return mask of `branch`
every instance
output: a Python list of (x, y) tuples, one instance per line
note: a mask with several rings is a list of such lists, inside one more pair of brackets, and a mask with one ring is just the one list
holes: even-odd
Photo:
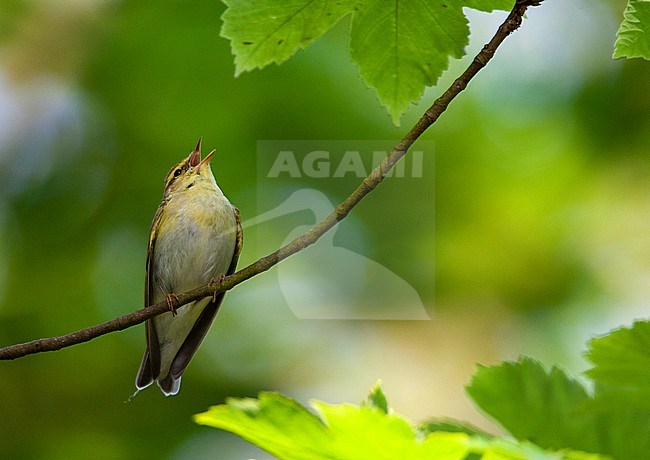
[[(176, 309), (193, 301), (226, 291), (255, 276), (270, 269), (281, 261), (313, 244), (328, 231), (347, 216), (360, 201), (380, 184), (398, 160), (403, 157), (411, 146), (440, 116), (447, 108), (451, 101), (463, 91), (475, 75), (487, 64), (506, 37), (519, 28), (524, 14), (529, 6), (538, 6), (544, 0), (516, 0), (515, 6), (492, 38), (476, 56), (468, 67), (433, 104), (401, 141), (396, 144), (388, 155), (335, 210), (322, 221), (286, 245), (222, 280), (218, 285), (206, 285), (180, 295), (174, 300)], [(168, 303), (164, 301), (119, 317), (113, 320), (62, 336), (41, 339), (0, 348), (0, 360), (10, 360), (41, 352), (58, 350), (62, 348), (89, 341), (102, 335), (125, 329), (144, 322), (153, 317), (169, 311)]]

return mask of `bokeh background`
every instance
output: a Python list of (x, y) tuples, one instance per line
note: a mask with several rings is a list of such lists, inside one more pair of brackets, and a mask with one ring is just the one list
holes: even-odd
[[(144, 341), (144, 327), (136, 327), (57, 352), (0, 363), (0, 458), (101, 458), (268, 458), (235, 436), (195, 425), (190, 416), (232, 396), (255, 396), (259, 390), (278, 390), (306, 403), (311, 397), (331, 402), (358, 402), (380, 377), (394, 409), (415, 421), (442, 415), (463, 419), (493, 431), (498, 430), (472, 407), (463, 390), (477, 363), (489, 364), (527, 354), (577, 374), (588, 366), (581, 356), (588, 338), (647, 315), (650, 292), (650, 118), (649, 63), (610, 59), (624, 1), (548, 0), (528, 12), (523, 29), (510, 38), (487, 68), (423, 138), (435, 143), (435, 174), (423, 193), (401, 193), (396, 181), (384, 183), (340, 226), (334, 243), (381, 263), (415, 287), (431, 321), (358, 321), (297, 319), (278, 288), (278, 267), (231, 290), (207, 340), (188, 369), (179, 396), (165, 399), (154, 387), (129, 400)], [(247, 218), (259, 214), (257, 156), (259, 139), (398, 140), (441, 90), (432, 87), (395, 128), (345, 52), (348, 19), (282, 66), (235, 77), (228, 41), (218, 36), (223, 5), (215, 1), (0, 1), (0, 345), (70, 332), (141, 308), (146, 247), (150, 222), (161, 197), (163, 176), (203, 135), (204, 149), (219, 148), (212, 167), (222, 188)], [(314, 215), (299, 212), (248, 229), (241, 267), (281, 244), (292, 227), (313, 223)], [(486, 42), (505, 15), (470, 12), (472, 35), (468, 51), (471, 56)], [(350, 192), (350, 183), (334, 182), (326, 187), (332, 203)], [(453, 61), (439, 86), (447, 85), (470, 60)], [(308, 250), (285, 264), (319, 264)]]

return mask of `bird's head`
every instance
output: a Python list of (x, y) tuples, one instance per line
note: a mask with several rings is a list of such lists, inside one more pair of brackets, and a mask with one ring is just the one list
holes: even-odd
[(188, 157), (182, 160), (170, 170), (166, 177), (165, 182), (164, 197), (168, 197), (172, 193), (182, 192), (188, 190), (197, 185), (201, 186), (206, 184), (216, 186), (216, 182), (212, 173), (210, 165), (210, 161), (216, 150), (212, 151), (201, 161), (201, 139), (200, 137), (194, 150), (190, 153)]

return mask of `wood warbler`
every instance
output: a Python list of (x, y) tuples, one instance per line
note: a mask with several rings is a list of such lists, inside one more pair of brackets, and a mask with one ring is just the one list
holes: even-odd
[(225, 293), (195, 301), (175, 311), (172, 301), (176, 293), (182, 293), (201, 286), (234, 272), (243, 243), (243, 236), (239, 212), (228, 200), (216, 183), (210, 167), (210, 161), (214, 150), (201, 161), (201, 138), (189, 156), (172, 168), (166, 177), (163, 198), (152, 222), (146, 264), (145, 307), (167, 299), (170, 311), (146, 321), (147, 347), (135, 381), (138, 390), (144, 389), (156, 381), (165, 395), (174, 395), (179, 391), (181, 376), (206, 335), (216, 315)]

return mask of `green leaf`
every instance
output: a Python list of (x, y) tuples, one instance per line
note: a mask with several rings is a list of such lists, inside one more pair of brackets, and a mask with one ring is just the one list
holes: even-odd
[(375, 89), (380, 101), (387, 109), (396, 124), (410, 104), (419, 100), (426, 86), (435, 85), (444, 70), (448, 68), (450, 57), (461, 58), (468, 43), (469, 31), (468, 22), (462, 10), (465, 7), (486, 11), (511, 8), (515, 0), (295, 0), (291, 2), (280, 0), (224, 0), (228, 7), (223, 15), (222, 36), (229, 39), (235, 59), (236, 75), (274, 63), (280, 64), (288, 59), (299, 49), (304, 49), (346, 15), (353, 12), (350, 46), (350, 53), (367, 85)]
[(372, 407), (379, 410), (385, 414), (387, 414), (389, 409), (387, 399), (381, 387), (381, 381), (377, 381), (377, 382), (372, 388), (364, 404), (365, 406)]
[[(399, 415), (387, 413), (377, 406), (344, 404), (334, 405), (313, 401), (309, 404), (317, 411), (318, 417), (289, 397), (267, 392), (260, 394), (259, 399), (242, 399), (230, 398), (225, 405), (211, 407), (207, 412), (195, 415), (194, 419), (197, 423), (223, 429), (236, 434), (281, 459), (300, 460), (333, 459), (367, 460), (404, 458), (411, 460), (460, 460), (470, 458), (481, 458), (489, 460), (561, 459), (594, 460), (598, 457), (570, 457), (564, 454), (552, 453), (526, 442), (522, 443), (482, 435), (475, 436), (456, 430), (452, 432), (438, 431), (416, 433), (412, 425)], [(375, 385), (371, 391), (372, 399), (382, 401), (386, 399), (379, 386)]]
[(316, 401), (310, 403), (322, 417), (333, 436), (331, 451), (333, 458), (350, 459), (381, 459), (406, 458), (415, 460), (432, 458), (432, 454), (441, 459), (463, 459), (467, 452), (466, 435), (451, 433), (459, 436), (451, 436), (428, 439), (423, 442), (417, 440), (412, 426), (403, 418), (394, 414), (388, 415), (368, 407), (360, 407), (347, 404), (331, 405)]
[(507, 459), (518, 460), (604, 460), (608, 458), (601, 455), (572, 450), (565, 450), (554, 452), (550, 452), (539, 447), (529, 442), (516, 442), (506, 439), (495, 437), (489, 439), (478, 437), (470, 439), (469, 443), (470, 447), (470, 452), (474, 454), (481, 454), (481, 459), (486, 460), (505, 460)]
[(615, 330), (606, 336), (594, 339), (589, 344), (589, 349), (585, 356), (595, 365), (585, 373), (595, 380), (595, 398), (586, 408), (606, 421), (615, 454), (621, 458), (636, 458), (643, 452), (650, 452), (650, 321), (636, 321), (632, 327)]
[(479, 406), (497, 421), (516, 438), (529, 440), (543, 447), (550, 448), (572, 448), (587, 451), (598, 452), (598, 433), (593, 419), (588, 414), (580, 413), (579, 408), (591, 399), (586, 390), (580, 383), (567, 377), (564, 372), (555, 367), (549, 373), (535, 359), (523, 358), (518, 363), (508, 362), (492, 367), (480, 367), (467, 388), (468, 393)]
[(604, 384), (616, 387), (621, 390), (640, 392), (650, 396), (650, 321), (638, 321), (630, 328), (625, 328), (617, 330), (604, 337), (593, 339), (589, 344), (589, 349), (585, 357), (593, 363), (594, 367), (585, 373), (592, 378), (599, 384)]
[(642, 57), (650, 60), (650, 0), (628, 0), (626, 8), (624, 12), (624, 19), (617, 33), (618, 38), (615, 44), (614, 58), (620, 58), (624, 57), (631, 58)]
[(468, 22), (463, 13), (461, 0), (366, 0), (354, 16), (350, 45), (351, 56), (358, 65), (361, 76), (368, 86), (375, 88), (381, 103), (386, 106), (396, 124), (410, 103), (418, 100), (426, 87), (435, 84), (443, 71), (447, 69), (450, 55), (458, 59), (464, 55), (464, 49), (468, 42), (469, 31)]
[(469, 8), (487, 12), (490, 12), (496, 10), (504, 10), (508, 11), (512, 9), (514, 5), (514, 0), (464, 0), (464, 5)]
[(466, 435), (453, 433), (448, 436), (422, 442), (417, 440), (413, 429), (407, 421), (396, 415), (389, 415), (370, 407), (360, 407), (347, 404), (329, 405), (315, 400), (311, 404), (323, 419), (320, 419), (293, 400), (277, 393), (261, 393), (259, 400), (229, 398), (226, 405), (211, 407), (207, 412), (195, 415), (194, 419), (197, 423), (223, 429), (234, 433), (281, 459), (301, 460), (312, 459), (357, 459), (362, 460), (398, 458), (421, 459), (439, 458), (447, 460), (461, 460), (467, 452)]
[(433, 418), (421, 423), (417, 428), (418, 432), (425, 436), (430, 433), (438, 431), (464, 433), (473, 436), (479, 436), (490, 437), (487, 433), (472, 425), (466, 422), (456, 420), (448, 418)]
[(194, 422), (232, 432), (279, 458), (290, 458), (298, 460), (322, 458), (327, 454), (330, 435), (321, 420), (294, 400), (280, 394), (269, 392), (264, 392), (259, 394), (259, 399), (246, 399), (229, 398), (225, 405), (213, 406), (206, 412), (194, 416)]
[(470, 436), (467, 441), (470, 454), (465, 460), (482, 458), (486, 460), (491, 459), (495, 460), (500, 459), (551, 459), (556, 460), (560, 459), (583, 460), (597, 460), (605, 458), (601, 455), (566, 449), (552, 453), (526, 441), (518, 442), (493, 436), (467, 423), (450, 419), (432, 419), (420, 425), (417, 429), (422, 433), (464, 433)]
[[(619, 459), (632, 459), (643, 458), (650, 450), (650, 411), (636, 405), (634, 399), (614, 398), (612, 392), (590, 396), (582, 385), (566, 376), (560, 369), (553, 368), (549, 373), (537, 362), (529, 358), (523, 358), (517, 363), (508, 362), (497, 366), (479, 368), (467, 390), (476, 403), (515, 437), (521, 440), (528, 440), (544, 448), (569, 448), (589, 452), (598, 452)], [(611, 404), (611, 400), (618, 400), (617, 404)], [(624, 355), (627, 349), (620, 350)], [(606, 396), (611, 399), (600, 399)]]
[(356, 2), (352, 0), (296, 0), (289, 2), (282, 0), (223, 0), (228, 7), (222, 16), (223, 24), (220, 35), (231, 40), (231, 48), (235, 57), (236, 76), (246, 71), (264, 67), (273, 62), (280, 64), (290, 58), (299, 48), (303, 49), (329, 29), (345, 15), (353, 10)]

